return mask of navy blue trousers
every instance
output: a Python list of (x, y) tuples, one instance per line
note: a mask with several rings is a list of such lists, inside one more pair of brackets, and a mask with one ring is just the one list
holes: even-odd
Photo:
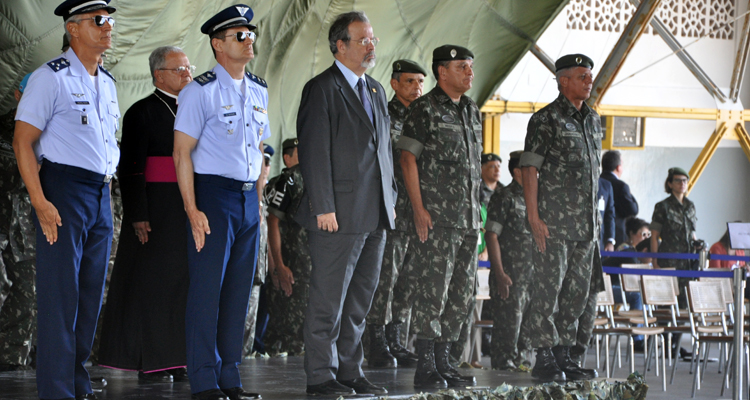
[(189, 221), (187, 225), (188, 245), (188, 261), (190, 280), (186, 314), (187, 368), (192, 392), (196, 393), (212, 389), (227, 389), (242, 386), (239, 371), (242, 355), (244, 326), (257, 259), (259, 220), (259, 207), (256, 189), (242, 192), (240, 182), (218, 176), (195, 174), (195, 195), (198, 209), (206, 214), (211, 233), (206, 235), (204, 248), (197, 252)]
[(55, 164), (45, 161), (39, 173), (44, 195), (58, 210), (62, 223), (58, 228), (58, 241), (51, 245), (46, 241), (35, 212), (32, 217), (36, 227), (37, 253), (36, 280), (38, 315), (37, 382), (38, 394), (41, 399), (71, 398), (84, 395), (92, 392), (89, 375), (84, 365), (90, 354), (101, 304), (113, 233), (112, 215), (109, 184), (103, 182), (103, 176), (78, 168)]

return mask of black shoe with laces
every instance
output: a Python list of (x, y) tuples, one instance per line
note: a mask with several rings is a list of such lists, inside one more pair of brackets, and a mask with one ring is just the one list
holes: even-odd
[(554, 381), (558, 382), (562, 382), (566, 381), (566, 374), (560, 369), (550, 348), (537, 348), (536, 362), (532, 371), (532, 378), (545, 382), (550, 382)]
[(577, 363), (572, 360), (570, 354), (570, 347), (566, 346), (557, 346), (551, 349), (558, 366), (565, 374), (568, 380), (589, 380), (597, 377), (598, 375), (597, 371), (593, 369), (588, 369), (580, 367)]
[(414, 387), (428, 389), (442, 389), (447, 388), (448, 384), (442, 375), (436, 370), (435, 360), (434, 341), (425, 339), (417, 339), (416, 344), (418, 360), (414, 378)]
[(385, 326), (385, 334), (390, 352), (396, 359), (399, 367), (416, 367), (418, 359), (416, 354), (405, 348), (401, 343), (401, 332), (402, 322), (393, 322)]
[(372, 368), (382, 368), (384, 369), (397, 367), (397, 361), (389, 350), (385, 335), (385, 325), (379, 325), (371, 324), (367, 327), (370, 337), (370, 350), (368, 358), (367, 357), (368, 366)]
[(476, 386), (476, 380), (474, 376), (462, 375), (451, 365), (449, 361), (452, 342), (446, 342), (442, 343), (435, 343), (435, 361), (437, 370), (444, 379), (445, 379), (449, 386), (455, 387)]

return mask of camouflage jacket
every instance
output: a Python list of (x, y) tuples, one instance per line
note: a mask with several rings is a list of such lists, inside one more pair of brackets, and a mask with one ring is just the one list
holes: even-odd
[[(652, 218), (651, 229), (659, 231), (661, 242), (658, 251), (672, 253), (689, 253), (693, 250), (691, 245), (693, 233), (695, 232), (697, 220), (696, 211), (694, 203), (684, 196), (682, 205), (672, 194), (666, 199), (655, 204)], [(659, 260), (660, 265), (663, 260)]]
[(0, 116), (0, 234), (8, 234), (12, 212), (12, 205), (11, 194), (17, 187), (21, 179), (18, 171), (17, 164), (12, 145), (14, 130), (14, 124), (15, 108), (7, 114)]
[(268, 207), (268, 212), (280, 219), (279, 225), (281, 236), (281, 250), (284, 263), (294, 274), (296, 282), (301, 282), (309, 279), (309, 272), (311, 265), (306, 230), (296, 222), (294, 218), (301, 202), (304, 190), (304, 186), (299, 165), (283, 169), (281, 174), (271, 179), (267, 185), (264, 194)]
[(520, 167), (531, 166), (536, 167), (539, 172), (538, 189), (538, 211), (540, 219), (547, 224), (551, 236), (571, 240), (597, 240), (598, 213), (596, 197), (598, 189), (598, 178), (600, 174), (602, 129), (599, 115), (584, 102), (579, 112), (569, 100), (560, 94), (557, 99), (533, 115), (528, 124), (524, 151), (520, 160)]
[[(471, 98), (462, 95), (458, 104), (454, 103), (440, 87), (436, 86), (433, 90), (416, 100), (410, 105), (402, 135), (396, 147), (416, 155), (423, 205), (429, 213), (435, 226), (465, 229), (481, 229), (480, 203), (482, 132), (481, 118), (478, 106)], [(407, 217), (411, 221), (411, 211)]]
[(532, 253), (534, 244), (527, 218), (526, 209), (522, 186), (514, 181), (505, 188), (498, 188), (490, 200), (488, 207), (487, 223), (484, 230), (496, 233), (501, 249), (502, 262), (507, 274), (509, 268), (533, 268)]
[(261, 216), (259, 231), (259, 244), (257, 254), (258, 259), (257, 262), (255, 274), (253, 282), (254, 285), (261, 285), (265, 283), (268, 269), (268, 259), (270, 255), (268, 240), (268, 223), (267, 225), (268, 207), (266, 201), (262, 201), (260, 205), (261, 211), (260, 210)]
[[(397, 217), (395, 221), (396, 230), (406, 232), (411, 223), (411, 219), (405, 217), (411, 213), (411, 207), (404, 183), (403, 171), (400, 165), (400, 151), (395, 145), (392, 147), (394, 167), (393, 167), (395, 180), (398, 191), (395, 208)], [(390, 127), (391, 143), (396, 144), (401, 136), (407, 113), (407, 109), (399, 99), (394, 96), (388, 104), (388, 110), (390, 118)]]

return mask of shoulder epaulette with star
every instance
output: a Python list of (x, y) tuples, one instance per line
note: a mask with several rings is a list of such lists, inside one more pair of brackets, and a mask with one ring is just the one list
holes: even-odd
[(268, 87), (267, 82), (263, 79), (249, 72), (246, 72), (246, 76), (252, 81), (266, 88)]
[(70, 66), (70, 61), (63, 57), (56, 59), (47, 63), (47, 64), (53, 71), (58, 72)]
[(107, 70), (100, 66), (99, 65), (99, 69), (105, 74), (111, 78), (113, 82), (116, 82), (116, 80)]
[(207, 84), (216, 80), (217, 78), (215, 73), (211, 71), (208, 71), (193, 79), (200, 85), (203, 86)]

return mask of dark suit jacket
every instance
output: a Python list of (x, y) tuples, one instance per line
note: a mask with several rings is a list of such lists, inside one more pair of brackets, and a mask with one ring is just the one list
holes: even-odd
[(599, 178), (599, 186), (597, 196), (597, 202), (603, 202), (604, 208), (602, 211), (600, 207), (600, 215), (602, 219), (602, 223), (600, 231), (600, 240), (602, 250), (610, 238), (614, 240), (615, 234), (615, 212), (612, 186), (609, 182), (602, 178)]
[(298, 149), (300, 169), (305, 183), (305, 190), (295, 220), (308, 230), (317, 231), (317, 215), (335, 212), (340, 233), (362, 233), (371, 232), (379, 228), (394, 228), (393, 213), (397, 192), (393, 171), (393, 164), (389, 129), (390, 122), (384, 88), (370, 76), (365, 75), (371, 102), (375, 127), (370, 121), (358, 96), (348, 83), (335, 62), (330, 68), (309, 81), (304, 87), (297, 119)]
[(611, 183), (614, 195), (615, 215), (615, 238), (618, 244), (627, 241), (627, 236), (625, 229), (625, 220), (629, 217), (638, 215), (639, 210), (638, 203), (631, 193), (628, 185), (617, 177), (612, 172), (606, 171), (601, 174), (601, 178), (605, 179)]

